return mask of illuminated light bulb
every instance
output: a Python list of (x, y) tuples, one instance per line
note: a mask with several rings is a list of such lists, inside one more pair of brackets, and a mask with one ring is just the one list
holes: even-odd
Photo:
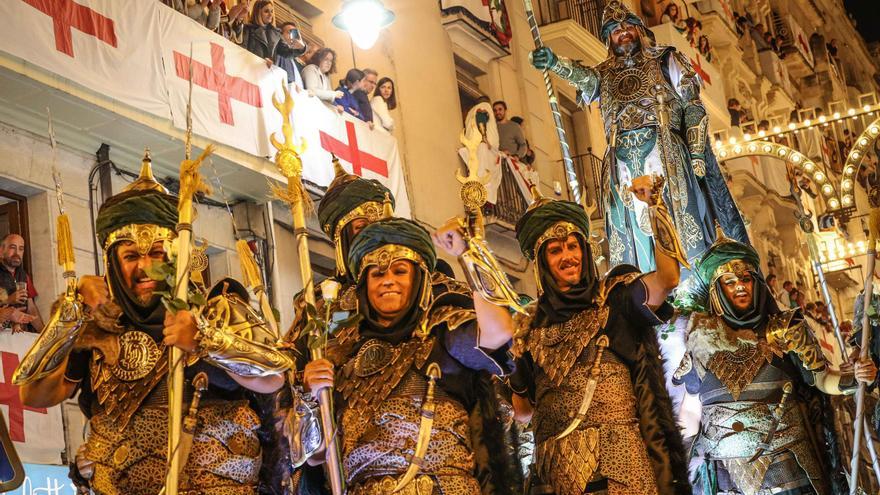
[(827, 196), (829, 196), (833, 193), (833, 189), (831, 185), (829, 184), (825, 184), (822, 188), (823, 193)]
[(848, 195), (844, 195), (846, 196), (843, 196), (843, 201), (844, 205), (849, 206), (852, 202), (852, 197)]
[(845, 174), (847, 175), (851, 175), (854, 173), (854, 169), (852, 166), (848, 166), (844, 171)]
[(818, 182), (823, 182), (825, 179), (825, 175), (820, 171), (819, 171), (814, 174), (814, 179)]
[(757, 145), (753, 143), (754, 144), (750, 144), (748, 147), (749, 152), (754, 153), (757, 151)]
[(877, 135), (879, 132), (880, 134), (880, 128), (879, 128), (876, 126), (872, 126), (869, 128), (869, 132), (874, 135)]
[(720, 148), (724, 145), (723, 144), (721, 140), (716, 140), (715, 142), (715, 146), (716, 148)]
[(784, 157), (787, 153), (788, 152), (784, 149), (779, 149), (778, 152), (777, 152), (780, 157)]
[(738, 154), (742, 152), (742, 147), (738, 145), (735, 148), (734, 146), (733, 152), (736, 154)]
[(818, 119), (820, 123), (822, 123), (826, 122), (827, 119), (826, 118), (824, 115), (821, 115)]
[(840, 112), (835, 112), (833, 115), (833, 119), (839, 119), (841, 115)]
[(836, 209), (839, 207), (839, 203), (837, 199), (835, 198), (833, 198), (829, 200), (829, 205), (832, 209)]
[(747, 133), (743, 136), (744, 141), (748, 141), (751, 140), (752, 137), (751, 134)]
[(852, 159), (857, 159), (861, 156), (860, 155), (858, 151), (854, 151), (851, 153)]
[(738, 140), (734, 137), (730, 137), (728, 141), (731, 144), (735, 144), (737, 141)]
[(793, 163), (799, 163), (801, 160), (801, 155), (796, 153), (794, 154), (792, 154), (790, 158)]
[(808, 127), (811, 126), (812, 122), (810, 119), (807, 119), (803, 122), (804, 126)]
[(867, 146), (868, 142), (869, 141), (865, 138), (863, 138), (859, 140), (859, 144), (864, 147), (865, 146)]
[(804, 165), (804, 169), (808, 172), (812, 172), (812, 171), (814, 168), (814, 162), (810, 161), (806, 161)]
[(728, 155), (727, 151), (723, 150), (719, 153), (720, 158), (721, 157), (724, 158)]
[(346, 0), (342, 6), (342, 11), (332, 18), (332, 22), (336, 27), (349, 33), (354, 44), (360, 48), (365, 50), (370, 48), (374, 45), (378, 38), (380, 30), (391, 24), (395, 17), (394, 13), (384, 7), (380, 0)]
[(863, 249), (865, 247), (865, 243), (863, 240), (859, 240), (856, 244), (859, 249)]
[(762, 151), (766, 153), (770, 153), (772, 151), (772, 147), (769, 145), (765, 145), (762, 147)]
[(868, 111), (870, 110), (870, 106), (866, 104), (866, 105), (863, 106), (863, 111), (867, 112)]
[(781, 128), (778, 126), (774, 126), (773, 128), (773, 132), (776, 133), (777, 133), (781, 132)]
[(842, 185), (845, 190), (847, 190), (851, 189), (853, 185), (853, 181), (850, 179), (846, 179), (842, 181)]
[(854, 249), (854, 244), (852, 242), (848, 242), (847, 244), (847, 248), (850, 250)]
[(789, 122), (788, 127), (790, 130), (794, 130), (796, 126), (796, 124), (794, 123), (790, 123)]
[(758, 136), (762, 138), (765, 137), (766, 133), (764, 130), (760, 130), (758, 133)]
[(854, 108), (850, 108), (849, 110), (848, 108), (847, 114), (851, 116), (855, 114), (855, 110)]

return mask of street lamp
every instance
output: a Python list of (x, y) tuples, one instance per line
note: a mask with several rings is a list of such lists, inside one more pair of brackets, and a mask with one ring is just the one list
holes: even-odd
[(370, 49), (378, 39), (379, 31), (392, 23), (395, 17), (393, 12), (385, 8), (380, 0), (345, 0), (340, 13), (333, 17), (332, 22), (336, 27), (349, 33), (354, 44), (363, 49)]

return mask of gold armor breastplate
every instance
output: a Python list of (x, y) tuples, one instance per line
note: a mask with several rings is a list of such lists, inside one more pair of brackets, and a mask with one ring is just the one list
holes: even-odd
[(603, 354), (599, 380), (586, 419), (576, 431), (560, 440), (554, 438), (571, 420), (572, 416), (576, 413), (589, 377), (590, 370), (596, 351), (595, 344), (591, 343), (576, 362), (561, 385), (555, 387), (544, 374), (536, 380), (538, 398), (535, 410), (536, 459), (539, 473), (543, 481), (551, 484), (558, 495), (581, 495), (590, 481), (605, 477), (614, 488), (608, 493), (633, 494), (657, 494), (653, 472), (639, 428), (634, 394), (629, 369), (610, 351)]
[(682, 105), (676, 92), (664, 76), (660, 65), (663, 57), (647, 58), (640, 54), (630, 59), (615, 59), (610, 63), (600, 65), (597, 69), (600, 75), (600, 108), (605, 125), (606, 135), (610, 135), (611, 126), (616, 123), (620, 132), (658, 125), (659, 119), (657, 112), (657, 87), (666, 94), (666, 100), (669, 104), (670, 124), (677, 130), (682, 116)]
[(108, 417), (119, 430), (125, 429), (131, 417), (150, 393), (164, 378), (169, 368), (165, 344), (157, 344), (154, 339), (144, 332), (128, 328), (123, 334), (107, 336), (119, 340), (119, 355), (116, 363), (108, 363), (101, 354), (93, 352), (90, 367), (91, 386), (96, 396), (101, 415)]
[[(391, 393), (368, 415), (354, 407), (346, 407), (342, 415), (343, 461), (349, 484), (367, 484), (367, 480), (402, 475), (408, 467), (416, 443), (421, 417), (421, 407), (427, 385), (425, 377), (420, 372), (409, 370)], [(419, 473), (437, 479), (442, 488), (445, 477), (473, 477), (474, 465), (467, 411), (460, 403), (442, 392), (442, 387), (437, 387), (435, 397), (436, 407), (431, 439)]]

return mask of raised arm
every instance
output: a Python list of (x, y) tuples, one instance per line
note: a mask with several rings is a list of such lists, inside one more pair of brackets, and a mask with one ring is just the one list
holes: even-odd
[(543, 47), (532, 51), (531, 56), (532, 65), (536, 68), (542, 70), (550, 70), (580, 90), (582, 100), (587, 104), (594, 102), (599, 98), (599, 84), (600, 80), (598, 72), (592, 68), (583, 66), (579, 62), (557, 57), (549, 47)]

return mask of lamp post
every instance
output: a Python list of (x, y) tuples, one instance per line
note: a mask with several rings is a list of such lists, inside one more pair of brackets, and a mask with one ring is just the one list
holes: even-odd
[(385, 8), (380, 0), (345, 0), (340, 13), (333, 17), (332, 22), (336, 27), (349, 33), (354, 44), (364, 50), (371, 48), (378, 38), (379, 31), (392, 23), (396, 17), (393, 12)]

